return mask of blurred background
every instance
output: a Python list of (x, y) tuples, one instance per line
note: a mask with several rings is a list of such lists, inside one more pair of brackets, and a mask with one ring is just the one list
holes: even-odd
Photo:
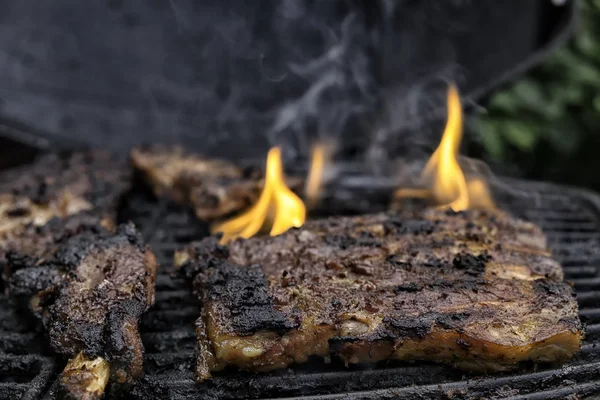
[[(376, 167), (389, 166), (391, 174), (396, 171), (395, 159), (414, 155), (426, 159), (437, 144), (444, 125), (447, 82), (457, 82), (470, 118), (463, 153), (486, 160), (497, 173), (600, 189), (600, 156), (600, 33), (600, 0), (479, 0), (370, 0), (276, 0), (211, 2), (207, 0), (98, 1), (56, 0), (49, 2), (0, 0), (0, 166), (25, 162), (29, 150), (80, 145), (99, 146), (122, 152), (140, 143), (173, 142), (216, 157), (247, 157), (261, 159), (271, 145), (283, 145), (290, 159), (306, 157), (313, 142), (323, 136), (335, 138), (349, 157), (364, 156)], [(574, 6), (578, 17), (575, 32), (566, 44), (561, 42), (570, 29)]]
[(469, 152), (482, 157), (492, 164), (511, 165), (518, 169), (508, 172), (533, 178), (589, 187), (600, 191), (600, 113), (600, 0), (582, 0), (577, 3), (578, 19), (574, 36), (539, 66), (535, 68), (513, 83), (498, 90), (489, 98), (471, 128), (477, 133), (472, 136)]

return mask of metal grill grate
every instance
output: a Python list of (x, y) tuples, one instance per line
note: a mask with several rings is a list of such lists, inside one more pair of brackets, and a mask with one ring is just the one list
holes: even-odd
[(0, 399), (41, 399), (56, 373), (55, 363), (53, 359), (45, 354), (43, 347), (43, 341), (37, 333), (37, 327), (21, 318), (22, 312), (4, 296), (0, 297)]
[[(133, 219), (145, 235), (164, 267), (157, 280), (156, 306), (143, 317), (141, 330), (146, 351), (144, 378), (128, 397), (146, 400), (150, 398), (188, 399), (221, 398), (292, 398), (300, 396), (316, 399), (358, 398), (363, 399), (399, 398), (458, 398), (462, 399), (493, 398), (561, 399), (575, 393), (582, 397), (600, 393), (600, 256), (600, 198), (582, 191), (546, 184), (517, 181), (503, 181), (511, 187), (511, 191), (496, 190), (496, 197), (501, 206), (519, 216), (537, 223), (544, 229), (555, 255), (563, 264), (566, 277), (574, 282), (581, 309), (581, 318), (588, 324), (585, 343), (580, 354), (566, 366), (560, 368), (528, 369), (516, 373), (482, 378), (468, 378), (458, 371), (434, 364), (407, 364), (395, 363), (367, 368), (354, 367), (346, 370), (339, 362), (328, 365), (318, 361), (279, 372), (254, 375), (235, 371), (227, 372), (202, 385), (196, 385), (192, 371), (196, 352), (193, 324), (200, 308), (183, 280), (170, 276), (170, 264), (173, 251), (185, 243), (206, 235), (206, 228), (190, 214), (168, 204), (157, 203), (144, 193), (132, 194), (122, 218)], [(0, 398), (41, 398), (54, 379), (58, 369), (43, 347), (43, 343), (30, 322), (21, 320), (5, 298), (0, 298)]]

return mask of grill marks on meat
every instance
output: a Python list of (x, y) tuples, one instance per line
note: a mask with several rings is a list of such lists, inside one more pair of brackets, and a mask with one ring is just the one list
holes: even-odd
[(229, 364), (255, 371), (271, 370), (306, 361), (310, 356), (339, 356), (349, 363), (373, 362), (388, 359), (437, 361), (478, 372), (507, 370), (526, 360), (537, 362), (565, 362), (581, 347), (582, 331), (572, 290), (562, 279), (562, 269), (547, 250), (543, 233), (533, 225), (503, 215), (472, 211), (460, 213), (427, 210), (403, 216), (376, 215), (315, 221), (277, 237), (262, 237), (235, 241), (227, 247), (218, 245), (215, 238), (206, 239), (176, 255), (176, 263), (193, 279), (195, 291), (203, 302), (202, 314), (197, 324), (200, 353), (197, 368), (198, 379), (202, 380)]
[[(132, 150), (131, 157), (133, 166), (150, 186), (157, 197), (167, 198), (180, 204), (193, 207), (198, 218), (207, 221), (218, 219), (245, 210), (256, 202), (261, 193), (264, 182), (264, 175), (261, 170), (249, 168), (241, 168), (231, 163), (221, 160), (204, 158), (198, 155), (185, 153), (182, 149), (156, 146), (149, 148)], [(300, 190), (303, 183), (301, 179), (293, 178), (287, 182), (294, 191)]]
[[(130, 383), (142, 374), (143, 347), (138, 330), (139, 317), (154, 303), (154, 284), (157, 266), (154, 255), (142, 242), (141, 237), (132, 224), (120, 225), (116, 232), (106, 229), (97, 217), (88, 213), (81, 213), (61, 220), (56, 219), (41, 227), (30, 225), (12, 241), (6, 256), (14, 272), (9, 281), (9, 291), (11, 295), (28, 299), (33, 311), (42, 321), (49, 337), (51, 347), (56, 352), (82, 361), (74, 364), (86, 365), (90, 363), (106, 367), (102, 360), (109, 361), (111, 381), (115, 383)], [(86, 379), (75, 379), (73, 368), (65, 372), (70, 378), (64, 382), (86, 382)], [(32, 237), (37, 241), (34, 249), (28, 242)], [(82, 388), (68, 388), (73, 393), (80, 392)], [(87, 361), (96, 357), (98, 362)], [(98, 376), (107, 375), (106, 371)]]

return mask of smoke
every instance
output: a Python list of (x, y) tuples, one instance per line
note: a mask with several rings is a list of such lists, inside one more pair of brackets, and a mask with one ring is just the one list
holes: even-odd
[[(190, 57), (195, 57), (203, 67), (193, 75), (198, 84), (183, 88), (176, 82), (149, 82), (147, 93), (156, 98), (156, 88), (169, 96), (179, 89), (188, 94), (189, 102), (195, 96), (196, 118), (206, 119), (213, 133), (203, 139), (207, 148), (225, 147), (228, 156), (245, 156), (258, 146), (264, 154), (267, 147), (281, 145), (285, 160), (306, 159), (313, 145), (320, 140), (339, 143), (342, 148), (366, 146), (364, 133), (372, 126), (377, 112), (379, 98), (375, 52), (376, 32), (370, 27), (369, 12), (361, 1), (324, 1), (298, 0), (247, 2), (242, 1), (218, 2), (196, 2), (188, 0), (170, 0), (170, 6), (181, 36), (187, 41)], [(157, 124), (167, 127), (171, 121), (167, 120)], [(234, 141), (239, 141), (236, 145), (220, 145)], [(191, 124), (202, 124), (194, 119)]]
[(307, 9), (309, 2), (304, 2), (304, 13), (311, 13), (310, 17), (298, 12), (298, 5), (303, 2), (288, 1), (280, 3), (277, 11), (278, 15), (276, 29), (285, 40), (284, 46), (296, 47), (302, 39), (304, 29), (314, 29), (320, 43), (319, 49), (312, 58), (300, 55), (299, 60), (290, 60), (287, 64), (290, 73), (306, 85), (305, 90), (296, 98), (288, 100), (279, 108), (274, 111), (274, 122), (268, 132), (270, 143), (278, 144), (282, 143), (288, 150), (288, 158), (303, 157), (315, 142), (326, 140), (347, 147), (354, 145), (353, 137), (358, 137), (372, 125), (379, 102), (378, 89), (374, 66), (374, 52), (373, 34), (369, 31), (364, 10), (355, 6), (346, 12), (339, 24), (331, 24), (321, 17), (322, 5), (311, 10)]
[(429, 156), (441, 137), (446, 117), (446, 97), (449, 84), (454, 83), (463, 88), (465, 80), (465, 72), (459, 62), (459, 54), (455, 37), (471, 33), (464, 21), (470, 17), (469, 1), (384, 1), (382, 3), (382, 41), (379, 49), (382, 66), (382, 74), (380, 90), (382, 108), (375, 125), (371, 131), (369, 143), (365, 153), (368, 164), (376, 174), (385, 175), (406, 171), (410, 174)]
[[(361, 1), (270, 0), (257, 3), (235, 1), (224, 4), (186, 0), (169, 0), (182, 37), (188, 40), (190, 50), (204, 66), (194, 75), (202, 84), (182, 91), (198, 98), (195, 104), (198, 118), (209, 118), (210, 129), (219, 133), (207, 136), (205, 143), (224, 148), (227, 156), (238, 150), (242, 156), (252, 148), (260, 147), (263, 154), (269, 146), (281, 145), (286, 161), (306, 159), (315, 141), (336, 142), (340, 155), (365, 157), (374, 171), (382, 173), (394, 168), (393, 161), (400, 156), (426, 153), (437, 141), (443, 127), (445, 96), (447, 84), (461, 79), (456, 50), (450, 40), (439, 39), (462, 30), (460, 23), (446, 23), (443, 14), (453, 7), (460, 12), (465, 2), (454, 2), (449, 6), (436, 1), (417, 2)], [(223, 145), (229, 139), (238, 141), (237, 146)]]

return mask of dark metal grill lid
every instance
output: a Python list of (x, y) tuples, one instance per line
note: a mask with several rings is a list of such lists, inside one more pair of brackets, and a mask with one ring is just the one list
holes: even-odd
[[(0, 121), (6, 134), (35, 146), (86, 144), (121, 151), (141, 142), (174, 142), (218, 156), (262, 156), (270, 143), (282, 141), (297, 153), (306, 152), (313, 132), (343, 135), (343, 144), (361, 147), (375, 130), (422, 132), (445, 114), (445, 82), (457, 81), (468, 103), (536, 63), (567, 36), (574, 13), (574, 0), (562, 3), (545, 0), (426, 1), (348, 0), (320, 1), (234, 0), (219, 2), (182, 0), (134, 2), (115, 0), (89, 3), (76, 0), (55, 0), (51, 2), (5, 2), (0, 20), (0, 59), (2, 63)], [(393, 111), (388, 118), (381, 115), (382, 110)], [(23, 125), (32, 131), (23, 134)]]

